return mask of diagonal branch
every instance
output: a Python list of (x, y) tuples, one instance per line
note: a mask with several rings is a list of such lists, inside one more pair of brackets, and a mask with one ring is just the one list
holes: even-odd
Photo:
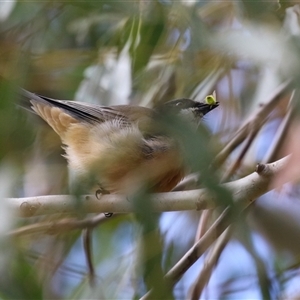
[[(204, 234), (201, 239), (190, 248), (186, 253), (176, 264), (165, 276), (166, 286), (173, 287), (176, 283), (184, 274), (203, 254), (211, 245), (223, 232), (227, 228), (230, 223), (229, 207), (227, 207), (212, 225)], [(140, 300), (152, 299), (153, 291), (152, 289), (148, 293), (143, 296)]]
[[(107, 221), (108, 219), (102, 214), (98, 214), (98, 215), (84, 219), (79, 219), (74, 217), (72, 218), (69, 217), (58, 220), (52, 221), (45, 221), (23, 226), (8, 232), (7, 235), (10, 236), (22, 236), (32, 234), (36, 234), (40, 233), (53, 235), (74, 230), (80, 230), (88, 228), (92, 228), (98, 225)], [(114, 214), (113, 217), (119, 216), (118, 214)]]
[[(173, 287), (180, 279), (183, 275), (204, 253), (229, 226), (231, 222), (230, 208), (228, 206), (212, 225), (196, 243), (192, 247), (176, 264), (165, 276), (166, 285)], [(248, 183), (252, 182), (257, 188), (256, 192), (260, 192), (269, 185), (269, 183), (275, 174), (282, 169), (285, 164), (288, 157), (286, 157), (276, 162), (268, 165), (259, 164), (256, 169), (257, 175), (262, 181), (256, 181), (253, 176), (255, 173), (250, 174), (246, 177), (231, 183), (224, 184), (233, 192), (233, 196), (236, 201), (246, 207), (253, 202), (246, 202), (254, 195), (255, 191), (247, 188), (243, 181), (251, 180)], [(218, 257), (219, 251), (222, 251), (222, 247), (226, 244), (226, 239), (229, 237), (227, 232), (219, 243), (220, 247), (217, 247), (216, 252), (212, 253), (211, 264), (213, 264)], [(230, 184), (236, 184), (236, 182), (240, 182), (242, 189), (245, 188), (245, 190), (241, 190), (237, 193), (234, 192)], [(153, 290), (151, 290), (140, 299), (141, 300), (152, 299)], [(247, 195), (253, 194), (252, 195), (246, 201)], [(257, 195), (253, 200), (254, 200), (259, 196)], [(265, 186), (263, 188), (263, 181)]]
[(230, 225), (222, 234), (216, 241), (213, 248), (210, 251), (205, 259), (205, 264), (204, 262), (203, 267), (196, 280), (194, 285), (191, 288), (191, 297), (190, 297), (192, 300), (197, 299), (199, 299), (205, 286), (206, 286), (210, 278), (214, 268), (216, 265), (219, 259), (222, 252), (230, 239), (230, 238), (232, 234), (232, 225)]
[(252, 116), (241, 128), (233, 137), (230, 141), (224, 148), (217, 156), (215, 160), (214, 164), (218, 165), (223, 163), (234, 149), (243, 142), (250, 132), (254, 132), (258, 131), (267, 120), (267, 117), (270, 113), (278, 104), (281, 99), (282, 99), (283, 95), (287, 94), (291, 87), (291, 80), (288, 80), (280, 85), (274, 92), (264, 106), (260, 107), (257, 113)]

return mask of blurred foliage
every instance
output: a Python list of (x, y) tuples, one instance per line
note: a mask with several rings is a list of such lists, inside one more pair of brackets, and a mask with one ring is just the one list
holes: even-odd
[[(59, 99), (71, 99), (108, 105), (129, 103), (151, 107), (174, 98), (187, 97), (199, 100), (216, 90), (220, 108), (207, 117), (204, 122), (211, 132), (215, 133), (214, 139), (204, 126), (196, 133), (186, 125), (166, 119), (170, 132), (184, 141), (186, 161), (193, 171), (200, 170), (203, 185), (214, 191), (221, 203), (232, 203), (232, 196), (218, 185), (222, 173), (237, 156), (235, 151), (224, 166), (217, 171), (209, 167), (216, 154), (240, 127), (243, 120), (254, 114), (257, 108), (267, 100), (279, 83), (287, 79), (295, 79), (295, 87), (299, 89), (300, 67), (300, 31), (299, 6), (296, 1), (177, 1), (169, 0), (143, 1), (37, 1), (33, 2), (12, 0), (0, 3), (0, 75), (14, 83), (35, 92)], [(42, 298), (63, 299), (137, 299), (155, 285), (165, 296), (168, 289), (163, 285), (162, 276), (192, 246), (199, 217), (198, 213), (180, 213), (173, 219), (152, 214), (151, 203), (143, 204), (148, 195), (141, 193), (136, 196), (136, 217), (124, 216), (112, 218), (94, 230), (93, 256), (96, 269), (96, 286), (89, 286), (86, 264), (78, 230), (57, 234), (33, 234), (7, 238), (7, 232), (1, 231), (0, 270), (0, 296), (4, 299), (38, 299)], [(16, 107), (16, 92), (12, 85), (0, 79), (0, 173), (2, 181), (1, 197), (59, 194), (67, 191), (67, 170), (58, 138), (45, 124)], [(240, 264), (246, 268), (231, 269), (229, 255), (225, 252), (205, 294), (207, 299), (255, 298), (270, 295), (275, 298), (289, 298), (293, 279), (290, 275), (291, 256), (299, 255), (298, 247), (291, 243), (281, 243), (276, 234), (270, 234), (274, 219), (287, 240), (298, 240), (300, 225), (296, 220), (285, 221), (290, 217), (277, 218), (278, 212), (268, 211), (268, 221), (262, 216), (255, 224), (264, 231), (252, 225), (253, 221), (242, 218), (233, 242), (238, 241), (240, 248), (234, 250), (237, 257), (246, 251), (249, 257)], [(253, 169), (254, 163), (266, 153), (273, 139), (274, 130), (270, 133), (266, 124), (249, 150), (240, 169), (232, 178), (237, 178)], [(65, 216), (52, 216), (20, 220), (2, 208), (13, 221), (3, 218), (3, 228), (14, 228), (43, 221), (53, 222)], [(190, 269), (172, 291), (173, 298), (187, 298), (189, 287), (201, 268)], [(270, 115), (270, 121), (280, 121), (285, 117), (288, 103), (287, 98), (280, 107)], [(248, 267), (252, 258), (260, 268), (265, 268), (264, 274), (277, 273), (263, 282), (255, 279), (260, 269)], [(273, 255), (266, 255), (256, 248), (260, 244)], [(294, 269), (299, 281), (299, 269), (297, 263)], [(294, 130), (294, 139), (298, 139), (299, 130)], [(248, 276), (254, 279), (248, 285)], [(262, 212), (258, 205), (255, 210)], [(222, 261), (227, 267), (222, 269)], [(272, 289), (277, 284), (278, 290)]]

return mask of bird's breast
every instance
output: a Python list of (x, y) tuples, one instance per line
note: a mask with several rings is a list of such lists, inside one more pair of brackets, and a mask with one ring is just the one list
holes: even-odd
[(184, 174), (183, 162), (177, 146), (172, 139), (165, 137), (157, 137), (145, 138), (136, 125), (125, 127), (121, 126), (117, 121), (109, 121), (94, 126), (79, 124), (72, 124), (68, 131), (63, 142), (67, 145), (66, 150), (66, 158), (68, 159), (70, 167), (80, 180), (85, 177), (94, 177), (93, 182), (97, 182), (101, 187), (110, 192), (126, 193), (140, 185), (145, 184), (156, 192), (161, 192), (170, 191), (182, 178)]

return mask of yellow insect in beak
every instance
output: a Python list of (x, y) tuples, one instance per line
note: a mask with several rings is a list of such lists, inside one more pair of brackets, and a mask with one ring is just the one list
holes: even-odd
[(205, 100), (206, 104), (211, 105), (215, 105), (217, 101), (216, 100), (216, 96), (215, 92), (211, 95), (209, 95), (205, 97)]

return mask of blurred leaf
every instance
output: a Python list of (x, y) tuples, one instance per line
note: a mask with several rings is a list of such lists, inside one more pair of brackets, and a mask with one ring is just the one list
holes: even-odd
[(266, 17), (266, 15), (271, 15), (269, 14), (276, 11), (279, 7), (279, 5), (277, 1), (266, 1), (256, 0), (252, 1), (242, 0), (241, 3), (243, 11), (246, 17), (256, 20), (264, 20)]
[(7, 299), (43, 299), (42, 285), (39, 281), (36, 273), (33, 266), (25, 259), (23, 253), (19, 252), (18, 249), (12, 252), (7, 249), (7, 253), (11, 252), (12, 257), (10, 257), (10, 260), (5, 262), (6, 270), (2, 269), (2, 271), (5, 276), (1, 276), (0, 283), (1, 296)]
[(165, 12), (162, 5), (157, 1), (140, 3), (147, 8), (141, 7), (140, 17), (138, 27), (137, 37), (135, 37), (135, 43), (132, 50), (133, 52), (133, 71), (134, 73), (139, 71), (145, 67), (154, 51), (157, 47), (165, 28), (164, 14)]
[(141, 238), (139, 247), (140, 265), (143, 279), (148, 290), (154, 289), (153, 299), (163, 298), (172, 299), (172, 295), (171, 288), (167, 286), (164, 280), (164, 273), (162, 267), (162, 252), (163, 252), (160, 232), (158, 228), (158, 215), (153, 212), (151, 201), (149, 195), (144, 192), (146, 190), (141, 190), (133, 196), (133, 202), (136, 213), (136, 216), (142, 230)]

